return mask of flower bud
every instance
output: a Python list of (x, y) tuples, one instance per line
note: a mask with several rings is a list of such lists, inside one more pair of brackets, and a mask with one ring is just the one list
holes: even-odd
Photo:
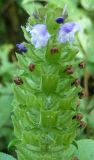
[(85, 64), (86, 65), (83, 61), (79, 63), (79, 65), (80, 69), (81, 69), (85, 68)]
[(66, 73), (71, 74), (73, 74), (74, 70), (72, 67), (72, 65), (68, 65), (70, 66), (67, 66), (66, 71)]
[(15, 77), (14, 79), (14, 83), (18, 85), (19, 85), (23, 84), (23, 80), (19, 77)]
[(64, 17), (62, 16), (63, 17), (58, 17), (56, 20), (56, 22), (60, 24), (64, 22)]
[(51, 50), (51, 54), (59, 53), (57, 52), (59, 51), (58, 48), (51, 48), (50, 52)]
[(84, 121), (80, 121), (80, 123), (79, 127), (81, 128), (85, 128), (86, 127), (86, 123)]
[(80, 113), (77, 113), (76, 118), (79, 122), (83, 117), (84, 116)]
[(16, 46), (19, 52), (25, 52), (23, 53), (27, 52), (27, 48), (25, 47), (23, 43), (19, 43), (21, 44), (16, 44)]
[(84, 93), (86, 92), (82, 91), (78, 93), (78, 95), (80, 99), (84, 98), (86, 94)]
[(75, 85), (77, 88), (80, 84), (80, 79), (76, 79), (71, 85)]
[(29, 64), (29, 70), (32, 72), (35, 68), (35, 64), (31, 64), (33, 63)]
[(78, 157), (77, 158), (76, 156), (71, 159), (72, 160), (79, 160)]

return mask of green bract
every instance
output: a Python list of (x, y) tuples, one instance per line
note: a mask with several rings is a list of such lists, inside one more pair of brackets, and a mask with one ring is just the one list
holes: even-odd
[[(29, 32), (27, 33), (24, 27), (23, 30), (26, 38), (29, 43), (24, 43), (24, 44), (28, 50), (26, 54), (22, 55), (17, 55), (19, 67), (20, 68), (17, 74), (17, 77), (21, 77), (16, 79), (16, 82), (18, 79), (21, 83), (17, 82), (17, 83), (13, 85), (15, 98), (14, 99), (14, 113), (12, 117), (14, 128), (15, 135), (16, 139), (15, 143), (17, 150), (18, 160), (70, 160), (73, 156), (73, 152), (69, 150), (70, 144), (72, 144), (76, 136), (76, 132), (78, 127), (80, 123), (77, 119), (73, 118), (78, 113), (77, 102), (79, 98), (78, 94), (81, 90), (80, 86), (77, 87), (75, 83), (73, 83), (78, 77), (79, 79), (76, 69), (79, 63), (77, 60), (76, 56), (78, 52), (78, 48), (73, 45), (71, 47), (69, 43), (61, 44), (57, 41), (57, 37), (59, 26), (55, 21), (56, 18), (62, 14), (62, 8), (58, 8), (50, 3), (46, 8), (40, 8), (38, 14), (39, 19), (33, 19), (33, 24), (32, 24), (32, 17), (29, 17), (28, 24), (33, 25), (39, 23), (46, 23), (49, 32), (53, 35), (50, 39), (46, 47), (42, 48), (36, 49), (34, 47), (30, 42)], [(56, 53), (52, 51), (54, 48), (58, 49)], [(33, 64), (35, 69), (30, 68)]]
[(0, 152), (0, 159), (3, 160), (16, 160), (16, 159), (7, 154), (3, 153)]

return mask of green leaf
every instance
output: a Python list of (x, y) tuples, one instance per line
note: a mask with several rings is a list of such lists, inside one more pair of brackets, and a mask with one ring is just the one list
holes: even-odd
[(1, 127), (5, 124), (6, 124), (9, 119), (12, 108), (11, 104), (13, 96), (12, 98), (12, 96), (8, 96), (4, 95), (5, 96), (1, 96), (0, 99), (0, 127)]
[(15, 158), (11, 157), (11, 156), (4, 153), (1, 153), (0, 151), (0, 160), (17, 160)]
[(30, 15), (34, 12), (36, 12), (34, 11), (41, 7), (41, 3), (35, 3), (35, 1), (33, 0), (23, 0), (22, 3), (22, 7), (26, 10), (29, 15)]
[(86, 139), (82, 140), (79, 140), (78, 143), (78, 151), (79, 157), (77, 157), (81, 160), (93, 160), (94, 158), (94, 140)]
[(31, 41), (31, 35), (26, 31), (25, 27), (21, 26), (22, 30), (24, 34), (25, 39), (29, 42)]
[(41, 111), (41, 122), (43, 127), (49, 127), (47, 128), (55, 126), (57, 121), (57, 112), (53, 111)]
[(52, 3), (60, 7), (62, 7), (64, 4), (64, 0), (58, 0), (60, 1), (54, 0), (50, 0), (52, 1), (49, 0), (50, 3)]
[(71, 143), (78, 149), (78, 145), (76, 141), (75, 140)]
[[(54, 0), (49, 0), (50, 3), (56, 5), (54, 6), (59, 7), (63, 9), (64, 9), (64, 7), (66, 4), (69, 12), (69, 14), (72, 18), (75, 17), (76, 17), (82, 13), (79, 13), (79, 12), (76, 6), (78, 2), (76, 1), (78, 0), (66, 0), (68, 1), (64, 0), (58, 0), (60, 1)], [(76, 11), (76, 15), (75, 13)]]
[[(94, 108), (88, 115), (87, 120), (88, 118), (88, 125), (93, 128), (91, 129), (94, 129)], [(93, 102), (92, 107), (94, 103), (94, 99)]]
[(42, 80), (42, 88), (45, 93), (51, 93), (55, 92), (55, 91), (57, 87), (58, 79), (59, 78), (55, 76), (57, 75), (43, 75)]
[(25, 97), (24, 99), (25, 94), (23, 90), (17, 86), (15, 84), (14, 89), (14, 94), (17, 99), (18, 102), (21, 103), (23, 102), (25, 105)]
[(20, 141), (16, 139), (14, 139), (9, 143), (8, 147), (9, 149), (15, 145), (16, 147), (17, 143), (18, 145)]
[(81, 0), (81, 3), (84, 8), (91, 11), (94, 10), (94, 0)]

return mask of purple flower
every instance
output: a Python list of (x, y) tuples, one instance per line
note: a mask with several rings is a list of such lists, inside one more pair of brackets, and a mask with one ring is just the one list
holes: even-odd
[(75, 33), (80, 30), (80, 24), (77, 22), (70, 22), (66, 23), (60, 27), (58, 39), (58, 41), (62, 43), (66, 43), (67, 41), (71, 44), (73, 42)]
[(16, 44), (17, 49), (21, 52), (27, 52), (27, 48), (25, 47), (23, 43), (19, 43), (21, 44)]
[(64, 17), (58, 17), (56, 20), (56, 22), (60, 24), (64, 22)]
[(38, 24), (36, 25), (35, 25), (31, 27), (27, 26), (26, 28), (27, 32), (29, 32), (31, 35), (31, 43), (36, 47), (34, 48), (38, 48), (45, 47), (46, 46), (48, 41), (51, 36), (47, 30), (46, 25), (42, 24)]

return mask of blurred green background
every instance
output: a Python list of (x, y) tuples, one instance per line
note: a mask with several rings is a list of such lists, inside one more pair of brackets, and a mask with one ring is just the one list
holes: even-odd
[[(11, 116), (13, 108), (12, 107), (12, 98), (13, 100), (12, 87), (13, 75), (15, 74), (15, 70), (17, 67), (17, 60), (15, 55), (16, 47), (15, 48), (16, 43), (19, 43), (25, 40), (21, 29), (21, 26), (26, 25), (27, 18), (30, 16), (28, 15), (34, 12), (35, 8), (39, 8), (42, 4), (43, 6), (46, 4), (44, 0), (35, 1), (31, 0), (0, 0), (0, 152), (3, 152), (8, 153), (15, 156), (15, 148), (12, 147), (8, 149), (8, 145), (9, 143), (13, 138), (13, 128), (11, 120)], [(79, 74), (80, 79), (81, 77), (81, 84), (86, 93), (86, 97), (82, 100), (81, 101), (80, 109), (83, 113), (85, 117), (85, 121), (87, 122), (87, 126), (85, 130), (79, 131), (78, 129), (78, 134), (77, 139), (80, 138), (90, 138), (94, 139), (94, 0), (62, 0), (62, 5), (67, 4), (67, 6), (69, 10), (69, 19), (72, 21), (79, 21), (81, 25), (83, 31), (79, 34), (78, 38), (78, 42), (80, 47), (80, 51), (78, 57), (80, 60), (85, 62), (86, 66), (84, 70), (82, 70)], [(57, 5), (61, 5), (58, 1)], [(53, 3), (57, 3), (53, 0)]]
[(9, 143), (13, 138), (13, 128), (11, 120), (12, 108), (12, 101), (13, 97), (12, 90), (12, 84), (13, 76), (15, 72), (16, 66), (15, 47), (16, 43), (18, 43), (24, 40), (23, 34), (20, 26), (25, 24), (28, 16), (27, 12), (24, 9), (22, 5), (22, 2), (18, 0), (0, 0), (0, 152), (3, 152), (15, 155), (14, 148), (10, 147), (12, 148), (8, 149), (8, 145)]

